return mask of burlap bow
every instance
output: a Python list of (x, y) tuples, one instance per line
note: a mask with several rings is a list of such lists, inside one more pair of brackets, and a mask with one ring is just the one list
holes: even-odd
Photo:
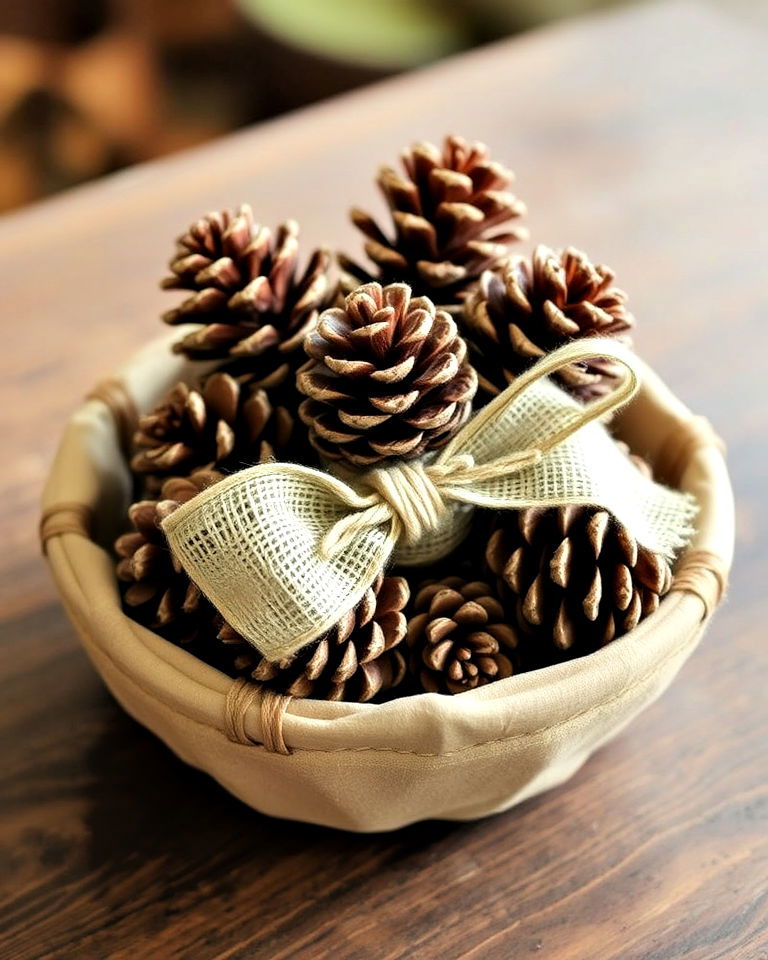
[[(598, 419), (630, 400), (640, 386), (635, 356), (614, 341), (593, 339), (571, 343), (540, 360), (472, 419), (432, 462), (404, 462), (344, 479), (304, 466), (285, 463), (262, 464), (233, 474), (180, 507), (162, 523), (171, 548), (190, 576), (234, 627), (270, 660), (287, 657), (329, 629), (358, 602), (397, 548), (397, 563), (426, 564), (448, 554), (465, 536), (474, 506), (504, 509), (574, 503), (599, 505), (620, 520), (640, 543), (671, 558), (690, 536), (695, 505), (691, 497), (655, 484), (640, 473), (615, 444)], [(612, 393), (584, 407), (546, 378), (567, 365), (598, 356), (618, 361), (625, 374)]]

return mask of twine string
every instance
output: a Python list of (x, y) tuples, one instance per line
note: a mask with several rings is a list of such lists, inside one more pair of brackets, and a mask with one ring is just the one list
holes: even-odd
[(234, 743), (251, 746), (258, 745), (259, 741), (253, 740), (247, 732), (246, 723), (248, 712), (254, 704), (258, 705), (261, 724), (262, 744), (268, 752), (290, 756), (291, 751), (284, 739), (283, 724), (284, 716), (292, 698), (252, 683), (243, 678), (237, 678), (229, 687), (224, 703), (224, 732), (228, 739)]

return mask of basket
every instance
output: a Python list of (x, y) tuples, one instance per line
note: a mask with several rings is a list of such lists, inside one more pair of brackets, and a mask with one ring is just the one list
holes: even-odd
[(616, 421), (618, 434), (637, 452), (650, 459), (662, 480), (693, 493), (701, 504), (695, 540), (677, 563), (673, 590), (635, 630), (587, 657), (509, 678), (459, 695), (419, 694), (378, 705), (302, 700), (262, 692), (242, 680), (233, 680), (123, 615), (110, 548), (128, 504), (131, 480), (124, 453), (138, 410), (149, 409), (174, 382), (201, 374), (170, 354), (165, 340), (138, 353), (117, 378), (101, 384), (67, 425), (44, 494), (41, 536), (64, 605), (93, 664), (124, 709), (163, 740), (184, 761), (207, 772), (235, 796), (265, 814), (357, 831), (391, 830), (426, 818), (469, 820), (500, 812), (567, 780), (592, 754), (662, 693), (699, 642), (707, 622), (723, 594), (733, 550), (733, 497), (719, 441), (704, 419), (694, 417), (649, 368), (643, 367), (643, 389)]

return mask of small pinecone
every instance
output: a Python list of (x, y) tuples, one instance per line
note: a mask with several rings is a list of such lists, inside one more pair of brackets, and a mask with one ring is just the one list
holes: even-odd
[(590, 653), (634, 628), (646, 616), (655, 611), (672, 584), (671, 567), (665, 558), (638, 544), (624, 527), (600, 507), (571, 505), (557, 508), (530, 508), (497, 515), (485, 556), (491, 571), (499, 577), (515, 604), (519, 629), (531, 637), (530, 652), (538, 667), (549, 661)]
[[(498, 270), (484, 273), (465, 303), (464, 322), (474, 364), (478, 371), (481, 392), (494, 396), (542, 356), (575, 339), (593, 336), (612, 337), (631, 346), (630, 330), (635, 320), (625, 307), (626, 293), (613, 286), (614, 274), (609, 268), (591, 263), (585, 254), (572, 248), (557, 253), (540, 244), (531, 259), (515, 256)], [(561, 384), (573, 394), (584, 401), (613, 390), (619, 372), (615, 363), (601, 358), (582, 364), (573, 364), (556, 376)]]
[(514, 178), (512, 172), (490, 159), (487, 147), (480, 143), (468, 143), (458, 136), (448, 136), (442, 150), (429, 143), (419, 143), (401, 154), (404, 175), (387, 166), (381, 168), (377, 180), (391, 212), (394, 236), (390, 239), (370, 215), (358, 209), (351, 210), (351, 219), (365, 237), (365, 252), (378, 269), (375, 277), (344, 255), (339, 256), (340, 265), (347, 275), (343, 282), (347, 291), (374, 278), (384, 284), (396, 281), (408, 282), (417, 294), (429, 296), (441, 306), (453, 306), (461, 299), (465, 290), (484, 270), (492, 267), (506, 256), (508, 243), (526, 237), (527, 230), (507, 223), (525, 214), (525, 206), (507, 191)]
[(412, 671), (426, 692), (459, 693), (513, 675), (517, 637), (514, 629), (506, 623), (503, 607), (488, 584), (477, 581), (466, 581), (459, 577), (448, 577), (441, 581), (431, 581), (423, 585), (416, 596), (414, 604), (415, 613), (408, 623), (408, 641), (412, 656)]
[(221, 474), (201, 470), (187, 478), (170, 478), (163, 484), (159, 499), (139, 501), (129, 508), (128, 514), (133, 530), (119, 537), (115, 543), (115, 550), (119, 558), (116, 569), (118, 579), (123, 585), (123, 603), (131, 617), (179, 644), (189, 645), (213, 631), (215, 611), (180, 566), (175, 564), (160, 526), (161, 522), (178, 507), (221, 478)]
[(133, 441), (137, 450), (131, 461), (132, 471), (145, 477), (150, 491), (158, 489), (164, 477), (185, 475), (199, 469), (230, 470), (271, 459), (289, 448), (294, 426), (293, 418), (284, 407), (273, 407), (268, 392), (252, 385), (244, 386), (226, 373), (218, 372), (208, 377), (199, 392), (181, 381), (171, 390), (153, 412), (142, 417)]
[(278, 228), (274, 240), (269, 229), (254, 224), (251, 209), (245, 204), (236, 212), (227, 210), (210, 214), (193, 224), (178, 241), (178, 251), (169, 266), (173, 274), (162, 282), (163, 288), (189, 290), (192, 295), (162, 317), (169, 324), (194, 323), (200, 326), (173, 346), (175, 351), (194, 359), (235, 360), (237, 372), (255, 372), (260, 380), (271, 370), (286, 364), (292, 369), (303, 360), (302, 341), (314, 326), (319, 312), (332, 302), (336, 294), (329, 278), (330, 254), (325, 250), (315, 251), (301, 277), (296, 271), (299, 248), (297, 223), (289, 220)]
[(403, 610), (409, 599), (408, 582), (400, 577), (386, 577), (380, 576), (356, 607), (343, 618), (334, 629), (285, 660), (274, 662), (262, 657), (228, 624), (224, 623), (218, 635), (222, 643), (231, 645), (232, 661), (237, 672), (280, 692), (304, 698), (366, 702), (379, 693), (398, 686), (405, 676), (405, 661), (398, 647), (406, 634), (406, 620)]
[(447, 443), (469, 416), (476, 387), (476, 374), (466, 358), (466, 346), (449, 314), (439, 310), (426, 297), (413, 298), (406, 284), (393, 284), (384, 288), (372, 282), (348, 295), (344, 307), (327, 309), (321, 316), (317, 329), (308, 336), (305, 348), (311, 359), (298, 373), (297, 387), (307, 398), (299, 408), (300, 417), (311, 429), (311, 440), (322, 455), (334, 460), (345, 460), (357, 466), (369, 466), (390, 458), (413, 458)]

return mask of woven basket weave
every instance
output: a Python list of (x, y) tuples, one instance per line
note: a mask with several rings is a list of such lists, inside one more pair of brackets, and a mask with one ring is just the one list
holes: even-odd
[(597, 749), (661, 694), (698, 643), (708, 619), (721, 598), (732, 556), (734, 499), (716, 435), (677, 400), (651, 370), (644, 368), (642, 392), (619, 417), (618, 432), (635, 451), (651, 459), (663, 480), (695, 493), (701, 507), (696, 538), (677, 565), (674, 590), (654, 613), (629, 634), (587, 657), (507, 679), (452, 697), (430, 694), (401, 698), (382, 705), (323, 702), (260, 694), (254, 686), (227, 677), (123, 615), (110, 550), (128, 502), (130, 479), (123, 451), (135, 410), (149, 409), (174, 381), (200, 373), (171, 357), (164, 341), (141, 351), (116, 379), (101, 384), (68, 424), (45, 490), (41, 534), (62, 601), (93, 664), (124, 709), (166, 742), (183, 760), (209, 773), (236, 796), (263, 813), (357, 831), (389, 830), (426, 818), (468, 820), (498, 812), (565, 781)]

